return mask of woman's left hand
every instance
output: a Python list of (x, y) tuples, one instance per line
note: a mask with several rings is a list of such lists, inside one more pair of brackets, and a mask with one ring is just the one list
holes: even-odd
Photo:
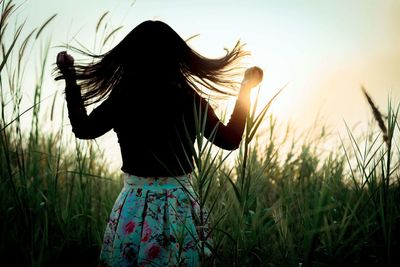
[(73, 66), (74, 64), (74, 58), (65, 51), (61, 51), (63, 52), (58, 53), (57, 57), (56, 62), (57, 65), (64, 77), (65, 78), (69, 77), (73, 77), (75, 73), (75, 70)]

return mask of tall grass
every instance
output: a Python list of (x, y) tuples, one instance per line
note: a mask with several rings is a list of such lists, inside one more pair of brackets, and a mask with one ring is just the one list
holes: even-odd
[[(255, 102), (247, 124), (243, 142), (232, 166), (226, 160), (227, 156), (232, 156), (212, 147), (210, 142), (201, 136), (202, 120), (198, 125), (198, 137), (195, 161), (194, 185), (202, 206), (201, 221), (209, 223), (213, 240), (211, 257), (201, 257), (203, 266), (340, 266), (347, 264), (357, 266), (395, 266), (399, 261), (400, 198), (399, 185), (399, 133), (398, 106), (389, 101), (386, 117), (381, 115), (379, 123), (385, 125), (387, 138), (383, 139), (381, 129), (371, 124), (371, 130), (364, 135), (348, 130), (348, 135), (341, 138), (340, 146), (322, 156), (321, 149), (325, 135), (321, 133), (320, 141), (305, 142), (292, 138), (290, 133), (283, 137), (276, 131), (279, 123), (271, 116), (266, 116), (270, 102), (257, 115)], [(0, 246), (1, 266), (96, 266), (105, 224), (114, 201), (122, 186), (119, 174), (109, 172), (104, 156), (93, 143), (75, 141), (63, 126), (66, 122), (61, 121), (60, 130), (53, 134), (41, 131), (42, 124), (47, 118), (41, 116), (43, 80), (49, 65), (47, 54), (51, 41), (41, 38), (55, 17), (51, 17), (40, 26), (23, 36), (24, 22), (15, 26), (13, 39), (6, 42), (5, 33), (11, 31), (10, 26), (17, 8), (12, 1), (1, 1), (0, 97), (1, 103), (0, 141), (0, 228), (2, 239)], [(35, 84), (25, 87), (23, 81), (30, 48), (42, 43), (40, 66)], [(32, 106), (22, 110), (21, 102), (34, 87)], [(21, 118), (30, 114), (32, 118), (29, 129), (22, 131)], [(268, 121), (267, 134), (258, 134), (263, 121)], [(112, 30), (103, 34), (101, 43), (109, 42)], [(96, 32), (105, 18), (106, 12), (99, 20)], [(375, 106), (368, 101), (366, 108)], [(53, 103), (61, 95), (54, 95)], [(49, 116), (56, 116), (52, 110), (54, 103)]]
[[(40, 130), (47, 118), (41, 117), (40, 109), (46, 99), (42, 98), (43, 82), (49, 71), (48, 53), (51, 41), (41, 37), (56, 16), (51, 17), (40, 26), (22, 36), (25, 22), (18, 24), (12, 30), (13, 20), (18, 8), (12, 1), (2, 1), (0, 5), (1, 9), (0, 32), (1, 36), (0, 67), (1, 76), (0, 85), (1, 116), (0, 127), (0, 226), (2, 238), (0, 248), (1, 266), (64, 266), (95, 265), (106, 219), (113, 201), (109, 196), (118, 193), (118, 180), (112, 178), (118, 176), (109, 172), (103, 156), (94, 146), (76, 141), (73, 151), (64, 144), (74, 142), (70, 135), (65, 134), (61, 115), (60, 130), (54, 133), (45, 133)], [(39, 44), (40, 60), (35, 83), (27, 85), (23, 82), (27, 71), (27, 63), (31, 57), (31, 50)], [(33, 105), (22, 110), (22, 101), (31, 93), (26, 90), (33, 88), (33, 99), (29, 99)], [(22, 124), (22, 119), (29, 114), (31, 119), (30, 127), (26, 127), (26, 120)], [(55, 100), (54, 97), (51, 116), (52, 118)], [(13, 37), (9, 40), (6, 39), (8, 33)], [(23, 132), (21, 128), (28, 129)]]

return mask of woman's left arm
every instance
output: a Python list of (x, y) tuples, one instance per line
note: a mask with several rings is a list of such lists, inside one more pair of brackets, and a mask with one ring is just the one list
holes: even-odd
[(57, 64), (64, 77), (66, 83), (65, 94), (67, 103), (68, 113), (72, 128), (72, 130), (76, 137), (80, 139), (94, 139), (104, 134), (113, 128), (113, 120), (112, 116), (113, 107), (111, 97), (104, 101), (101, 105), (97, 107), (88, 115), (81, 96), (80, 88), (77, 84), (73, 64), (73, 58), (68, 54), (61, 52), (57, 57)]
[(68, 111), (68, 115), (72, 126), (72, 131), (78, 139), (93, 139), (99, 137), (107, 132), (113, 128), (113, 122), (112, 113), (113, 107), (111, 99), (109, 98), (96, 108), (88, 115), (85, 108), (81, 97), (80, 88), (76, 83), (67, 82), (65, 92), (67, 104)]

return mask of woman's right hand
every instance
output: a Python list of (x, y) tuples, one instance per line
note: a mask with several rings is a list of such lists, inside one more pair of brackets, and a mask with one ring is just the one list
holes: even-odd
[(260, 68), (256, 66), (253, 67), (249, 68), (245, 71), (245, 73), (244, 78), (242, 82), (242, 87), (244, 87), (247, 89), (251, 89), (258, 85), (262, 80), (263, 78), (263, 70)]

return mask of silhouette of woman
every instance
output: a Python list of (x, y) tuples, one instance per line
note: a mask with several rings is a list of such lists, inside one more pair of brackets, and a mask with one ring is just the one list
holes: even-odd
[[(248, 54), (239, 43), (223, 57), (216, 59), (209, 59), (196, 52), (168, 25), (159, 21), (145, 21), (136, 27), (113, 49), (102, 55), (85, 54), (95, 59), (92, 64), (74, 64), (74, 58), (65, 52), (60, 52), (57, 56), (58, 73), (56, 79), (65, 79), (66, 84), (65, 93), (72, 130), (76, 137), (82, 139), (94, 139), (113, 129), (117, 135), (123, 161), (124, 185), (113, 207), (105, 230), (99, 266), (199, 266), (199, 242), (210, 242), (210, 235), (195, 229), (205, 229), (199, 223), (199, 204), (190, 182), (194, 164), (192, 157), (194, 152), (193, 145), (198, 134), (198, 119), (204, 118), (202, 135), (221, 148), (231, 150), (237, 149), (241, 141), (250, 104), (250, 90), (262, 81), (263, 72), (259, 67), (247, 68), (239, 90), (231, 80), (238, 69), (238, 60)], [(207, 90), (214, 96), (238, 95), (236, 103), (228, 125), (223, 125), (205, 98)], [(100, 101), (104, 101), (88, 115), (84, 107)]]

